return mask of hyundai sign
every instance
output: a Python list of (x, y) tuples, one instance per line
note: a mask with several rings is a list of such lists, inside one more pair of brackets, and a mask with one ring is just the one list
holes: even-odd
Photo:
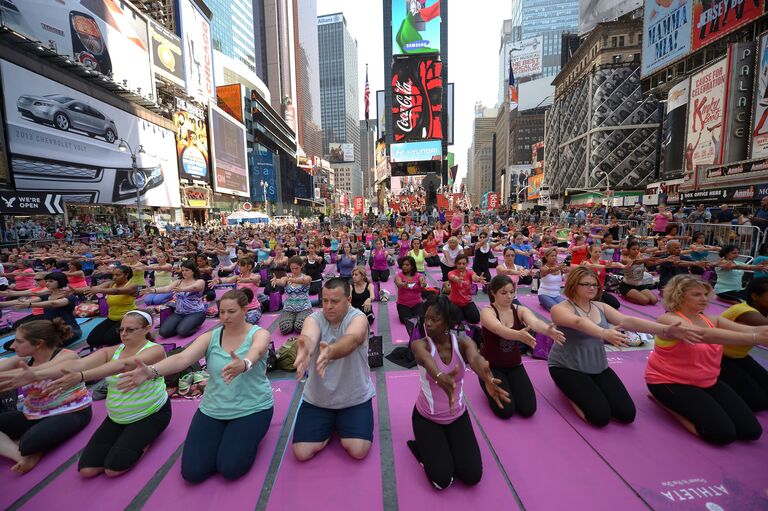
[(429, 141), (405, 143), (396, 143), (390, 145), (390, 160), (395, 163), (402, 162), (427, 161), (432, 160), (440, 160), (442, 157), (442, 142), (438, 140), (433, 141)]

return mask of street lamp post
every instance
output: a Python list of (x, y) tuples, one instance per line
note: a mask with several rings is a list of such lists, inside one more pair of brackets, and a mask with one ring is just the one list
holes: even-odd
[(263, 190), (264, 208), (265, 214), (269, 215), (268, 214), (267, 195), (267, 190), (269, 186), (268, 182), (262, 179), (260, 182), (261, 186)]
[(136, 189), (136, 203), (139, 231), (143, 232), (143, 223), (141, 207), (141, 200), (140, 196), (144, 181), (143, 176), (140, 179), (140, 173), (137, 164), (137, 156), (145, 154), (145, 151), (143, 145), (139, 145), (134, 152), (126, 140), (121, 138), (118, 148), (121, 152), (127, 152), (131, 155), (132, 169), (132, 173), (133, 183)]

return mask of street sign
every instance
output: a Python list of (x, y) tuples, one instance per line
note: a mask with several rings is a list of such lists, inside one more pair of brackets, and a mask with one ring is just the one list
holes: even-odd
[(61, 194), (27, 191), (0, 191), (0, 214), (23, 215), (47, 215), (64, 214), (62, 203), (63, 202)]

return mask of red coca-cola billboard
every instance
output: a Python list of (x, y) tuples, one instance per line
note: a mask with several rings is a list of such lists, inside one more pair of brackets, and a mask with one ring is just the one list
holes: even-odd
[(391, 84), (392, 96), (393, 134), (394, 142), (403, 142), (443, 138), (442, 111), (443, 84), (441, 75), (442, 63), (432, 58), (423, 58), (409, 57), (394, 60), (392, 67), (392, 80)]

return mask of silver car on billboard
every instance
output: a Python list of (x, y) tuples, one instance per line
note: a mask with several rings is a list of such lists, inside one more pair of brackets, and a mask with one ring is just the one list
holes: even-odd
[(114, 121), (98, 110), (83, 102), (64, 95), (53, 94), (51, 95), (39, 96), (23, 95), (18, 98), (17, 108), (22, 116), (35, 122), (49, 124), (62, 131), (70, 131), (75, 130), (84, 132), (91, 137), (100, 136), (109, 143), (114, 143), (118, 138), (118, 132)]

